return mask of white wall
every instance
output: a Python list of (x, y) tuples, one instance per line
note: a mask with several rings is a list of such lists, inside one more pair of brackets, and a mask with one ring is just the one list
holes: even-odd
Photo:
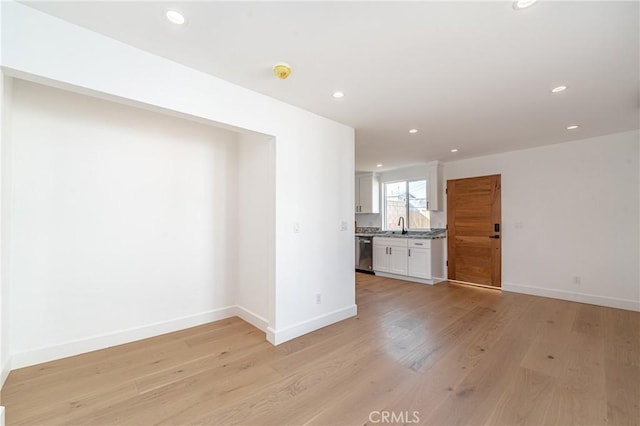
[(396, 181), (409, 180), (422, 179), (427, 178), (428, 166), (425, 164), (405, 168), (401, 168), (387, 171), (379, 174), (379, 180), (381, 183), (386, 182), (392, 182)]
[(55, 347), (93, 338), (101, 344), (100, 336), (164, 323), (167, 330), (216, 318), (216, 310), (227, 309), (235, 304), (233, 289), (236, 253), (234, 231), (236, 227), (237, 165), (236, 135), (230, 132), (15, 79), (12, 108), (13, 176), (13, 196), (11, 200), (11, 284), (12, 348), (16, 367), (41, 360), (43, 347), (53, 359), (59, 354)]
[[(8, 240), (8, 234), (4, 231), (8, 220), (6, 209), (5, 197), (7, 193), (6, 187), (9, 182), (6, 175), (8, 171), (4, 164), (6, 156), (5, 151), (9, 144), (9, 123), (11, 99), (11, 79), (5, 76), (0, 68), (0, 389), (1, 389), (11, 369), (11, 354), (9, 344), (10, 325), (9, 320), (9, 282), (7, 277), (8, 271), (5, 260), (8, 256), (8, 251), (5, 246)], [(4, 407), (0, 407), (0, 426), (4, 426)], [(0, 57), (2, 57), (2, 34), (0, 30)], [(2, 7), (0, 7), (0, 24), (2, 21)]]
[(273, 292), (275, 276), (275, 237), (274, 233), (275, 215), (275, 142), (272, 137), (254, 134), (240, 134), (238, 140), (238, 196), (236, 237), (239, 249), (237, 259), (236, 302), (240, 309), (238, 313), (242, 318), (266, 331), (269, 324), (273, 324), (275, 318), (273, 298)]
[[(277, 328), (282, 329), (282, 341), (355, 314), (356, 310), (355, 304), (345, 306), (346, 301), (355, 301), (355, 277), (353, 273), (354, 240), (353, 235), (354, 196), (353, 189), (354, 146), (347, 143), (329, 128), (323, 129), (318, 128), (316, 133), (300, 135), (300, 144), (281, 144), (278, 137), (276, 145), (276, 185), (278, 189), (276, 205), (277, 226), (276, 231), (276, 273), (277, 277), (275, 307)], [(316, 304), (316, 294), (321, 296), (322, 304)], [(296, 223), (300, 232), (296, 233)]]
[[(448, 163), (444, 165), (445, 180), (494, 174), (502, 174), (502, 223), (503, 289), (636, 310), (640, 310), (639, 239), (639, 132), (634, 131), (525, 150)], [(580, 286), (573, 283), (573, 276), (582, 277)], [(436, 213), (445, 217), (447, 213)]]
[(8, 227), (10, 214), (8, 200), (11, 188), (11, 177), (9, 159), (11, 154), (10, 125), (10, 117), (12, 85), (12, 79), (0, 74), (0, 121), (1, 125), (0, 136), (0, 388), (6, 379), (11, 368), (10, 333), (10, 305), (9, 282), (9, 270), (8, 261), (10, 252), (8, 244), (10, 240), (10, 233)]
[[(3, 40), (2, 65), (8, 75), (124, 103), (184, 116), (230, 128), (249, 130), (275, 137), (275, 242), (274, 287), (270, 302), (274, 307), (273, 323), (269, 324), (268, 337), (271, 342), (278, 343), (356, 314), (353, 264), (353, 129), (305, 111), (70, 24), (17, 3), (6, 1), (1, 3)], [(315, 303), (317, 292), (325, 295), (321, 306)], [(295, 223), (300, 224), (301, 233), (294, 233)], [(347, 223), (346, 231), (339, 228), (342, 221)]]
[[(4, 250), (5, 239), (4, 226), (6, 219), (5, 213), (4, 198), (6, 191), (4, 188), (7, 183), (5, 176), (6, 170), (3, 164), (6, 157), (2, 154), (9, 142), (9, 132), (7, 127), (10, 104), (10, 79), (5, 76), (0, 68), (0, 390), (11, 369), (11, 353), (9, 347), (9, 293), (8, 295), (9, 281), (4, 277), (7, 272), (4, 260), (8, 253)], [(4, 408), (0, 406), (0, 421), (4, 425)], [(2, 57), (2, 31), (0, 31), (0, 57)], [(0, 22), (2, 22), (2, 7), (0, 7)]]

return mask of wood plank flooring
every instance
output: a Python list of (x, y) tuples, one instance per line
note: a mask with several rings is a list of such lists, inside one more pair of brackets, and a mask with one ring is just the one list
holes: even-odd
[(13, 371), (0, 394), (8, 425), (129, 425), (182, 424), (205, 425), (303, 425), (421, 424), (438, 425), (640, 425), (640, 313), (448, 283), (428, 286), (356, 273), (358, 316), (275, 347), (266, 342), (264, 334), (237, 317), (137, 342)]

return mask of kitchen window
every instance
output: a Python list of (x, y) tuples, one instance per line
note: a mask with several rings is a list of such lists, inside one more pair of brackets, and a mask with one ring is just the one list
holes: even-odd
[(400, 216), (405, 219), (405, 227), (411, 230), (426, 229), (430, 228), (430, 217), (427, 208), (427, 182), (424, 178), (420, 180), (403, 181), (384, 183), (384, 229), (389, 230), (400, 230), (401, 226), (398, 224)]

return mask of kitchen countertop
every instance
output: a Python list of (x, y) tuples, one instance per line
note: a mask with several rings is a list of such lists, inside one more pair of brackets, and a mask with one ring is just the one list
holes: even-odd
[(428, 231), (410, 231), (406, 234), (402, 234), (401, 231), (389, 231), (367, 232), (356, 233), (355, 236), (358, 237), (385, 237), (398, 238), (421, 239), (437, 239), (446, 238), (446, 229), (438, 228), (433, 228)]

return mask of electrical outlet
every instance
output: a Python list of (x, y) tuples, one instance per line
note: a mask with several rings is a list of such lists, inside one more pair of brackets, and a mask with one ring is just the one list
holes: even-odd
[(316, 293), (315, 297), (316, 303), (317, 304), (321, 304), (321, 295), (320, 293)]
[(574, 276), (573, 279), (573, 284), (578, 285), (582, 284), (581, 283), (581, 277), (579, 276)]

